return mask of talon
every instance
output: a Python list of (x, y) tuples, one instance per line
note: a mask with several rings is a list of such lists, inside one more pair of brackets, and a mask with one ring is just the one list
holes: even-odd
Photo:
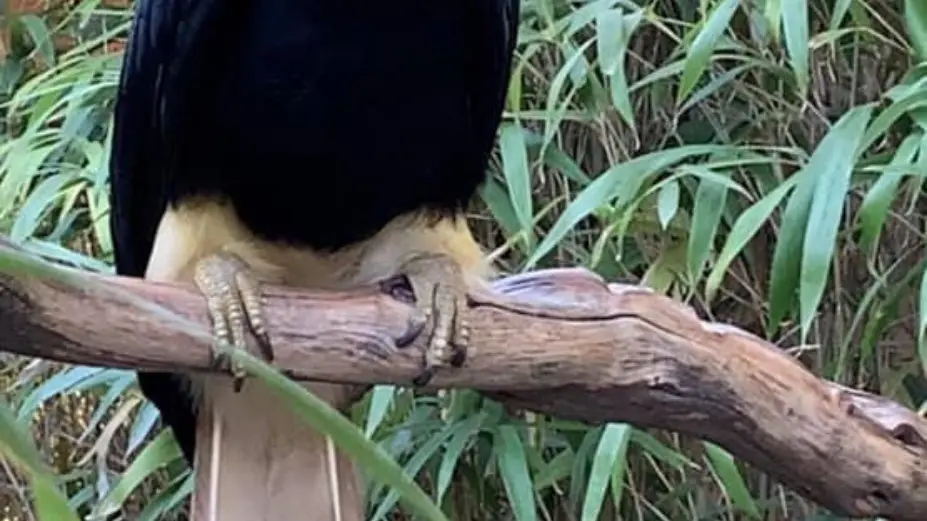
[[(465, 362), (469, 336), (469, 332), (465, 315), (467, 307), (467, 287), (460, 267), (452, 258), (439, 254), (422, 254), (409, 260), (402, 269), (416, 298), (416, 306), (424, 320), (422, 325), (431, 324), (431, 328), (426, 345), (423, 372), (412, 381), (417, 386), (425, 385), (440, 367), (460, 367)], [(400, 338), (411, 343), (407, 332)]]
[[(196, 264), (194, 280), (197, 286), (206, 298), (208, 310), (213, 326), (213, 334), (218, 343), (225, 343), (236, 349), (248, 349), (247, 330), (252, 333), (264, 358), (269, 362), (275, 358), (263, 317), (259, 284), (248, 271), (248, 266), (238, 257), (226, 251), (207, 257)], [(218, 351), (217, 344), (213, 346), (213, 366), (217, 369), (229, 372), (233, 377), (233, 385), (236, 392), (241, 390), (246, 374), (241, 364), (232, 361), (228, 355)]]

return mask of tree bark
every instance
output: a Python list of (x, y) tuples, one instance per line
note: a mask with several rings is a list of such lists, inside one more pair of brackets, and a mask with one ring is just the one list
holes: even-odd
[[(715, 442), (808, 498), (840, 514), (917, 521), (927, 520), (927, 423), (914, 412), (890, 400), (820, 380), (775, 346), (733, 327), (704, 322), (683, 304), (636, 286), (610, 284), (581, 268), (539, 271), (495, 281), (493, 293), (473, 291), (469, 315), (472, 328), (469, 355), (463, 368), (439, 371), (427, 386), (435, 388), (474, 388), (515, 407), (591, 423), (620, 422), (672, 430)], [(8, 262), (0, 274), (0, 350), (72, 363), (147, 370), (210, 370), (210, 337), (204, 300), (192, 288), (46, 267), (36, 270), (26, 263), (11, 271)], [(273, 364), (293, 379), (350, 383), (407, 385), (421, 371), (421, 337), (408, 347), (398, 349), (394, 341), (408, 331), (413, 308), (376, 287), (349, 292), (318, 292), (265, 287), (265, 307), (276, 358)], [(0, 244), (0, 260), (11, 249)]]

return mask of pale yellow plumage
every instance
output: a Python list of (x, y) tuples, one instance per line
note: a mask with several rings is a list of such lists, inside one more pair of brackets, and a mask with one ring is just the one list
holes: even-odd
[[(331, 446), (323, 437), (292, 416), (283, 404), (257, 381), (248, 381), (239, 394), (233, 391), (231, 378), (224, 377), (195, 377), (193, 392), (200, 400), (197, 436), (197, 481), (193, 508), (195, 521), (267, 521), (271, 520), (360, 521), (363, 517), (363, 491), (353, 464), (343, 455), (331, 452)], [(490, 274), (481, 251), (462, 218), (434, 222), (411, 215), (396, 218), (372, 239), (330, 255), (258, 240), (241, 224), (228, 204), (206, 199), (191, 201), (164, 214), (158, 230), (146, 277), (151, 280), (192, 283), (196, 262), (224, 248), (238, 255), (251, 267), (252, 273), (264, 282), (324, 289), (338, 289), (370, 284), (394, 275), (410, 255), (423, 252), (446, 254), (458, 262), (473, 283)], [(319, 383), (307, 387), (337, 408), (346, 407), (352, 395), (350, 387)]]

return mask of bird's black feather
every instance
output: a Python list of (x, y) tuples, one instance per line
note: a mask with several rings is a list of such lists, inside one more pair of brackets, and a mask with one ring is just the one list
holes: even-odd
[[(462, 209), (484, 179), (486, 164), (501, 116), (518, 22), (518, 0), (495, 0), (379, 2), (356, 0), (140, 0), (126, 53), (117, 102), (111, 167), (113, 236), (118, 273), (143, 276), (160, 218), (168, 205), (191, 195), (222, 196), (231, 201), (241, 220), (259, 237), (322, 250), (333, 250), (367, 239), (395, 216), (420, 209), (446, 215)], [(141, 387), (171, 425), (188, 459), (193, 455), (194, 412), (175, 375), (141, 373)]]

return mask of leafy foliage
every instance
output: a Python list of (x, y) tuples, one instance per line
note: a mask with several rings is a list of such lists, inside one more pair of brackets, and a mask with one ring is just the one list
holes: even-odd
[[(497, 263), (511, 273), (540, 266), (584, 265), (609, 278), (637, 281), (690, 303), (709, 318), (731, 322), (788, 347), (821, 376), (885, 394), (917, 408), (927, 399), (927, 292), (922, 187), (927, 168), (927, 67), (927, 9), (920, 0), (889, 3), (866, 0), (657, 0), (646, 4), (629, 0), (524, 0), (516, 67), (488, 181), (471, 223)], [(450, 519), (834, 519), (708, 443), (619, 424), (593, 427), (512, 410), (468, 390), (427, 395), (382, 385), (352, 411), (357, 430), (411, 474)], [(0, 68), (4, 120), (0, 148), (0, 224), (14, 240), (42, 256), (97, 271), (109, 270), (107, 171), (113, 99), (121, 57), (116, 39), (130, 27), (129, 11), (95, 0), (42, 13), (6, 14), (12, 51)], [(1, 501), (43, 519), (68, 519), (67, 508), (82, 516), (121, 507), (131, 519), (181, 518), (192, 483), (169, 434), (158, 429), (157, 411), (140, 396), (131, 372), (0, 357), (0, 377), (10, 412), (0, 415), (0, 448), (15, 467), (3, 465), (9, 487), (0, 488)], [(370, 519), (396, 519), (399, 493), (379, 480), (369, 482)], [(30, 429), (44, 459), (35, 449), (13, 424)], [(48, 478), (43, 458), (59, 478)]]

